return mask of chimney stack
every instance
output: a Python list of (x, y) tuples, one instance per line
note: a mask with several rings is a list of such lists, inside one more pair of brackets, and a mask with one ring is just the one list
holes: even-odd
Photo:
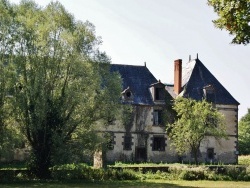
[(174, 91), (177, 95), (181, 92), (182, 82), (182, 59), (178, 59), (174, 61)]

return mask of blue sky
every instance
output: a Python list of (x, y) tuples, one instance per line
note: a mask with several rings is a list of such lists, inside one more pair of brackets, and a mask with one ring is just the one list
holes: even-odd
[[(207, 0), (113, 0), (59, 0), (69, 12), (73, 14), (77, 20), (88, 21), (92, 22), (96, 28), (96, 34), (102, 37), (103, 42), (101, 49), (107, 53), (111, 58), (113, 64), (120, 64), (143, 65), (145, 61), (147, 66), (156, 78), (166, 83), (171, 83), (173, 80), (173, 63), (175, 59), (182, 59), (184, 66), (188, 60), (190, 54), (192, 59), (196, 57), (198, 52), (199, 58), (203, 63), (233, 96), (236, 100), (240, 102), (239, 111), (239, 118), (247, 113), (247, 108), (250, 108), (250, 88), (249, 84), (250, 78), (250, 63), (249, 59), (250, 51), (250, 45), (247, 46), (230, 44), (232, 38), (226, 31), (222, 31), (214, 27), (212, 20), (217, 17), (212, 8), (207, 6)], [(51, 0), (35, 0), (39, 5), (46, 6)], [(11, 2), (18, 3), (20, 0), (11, 0)]]

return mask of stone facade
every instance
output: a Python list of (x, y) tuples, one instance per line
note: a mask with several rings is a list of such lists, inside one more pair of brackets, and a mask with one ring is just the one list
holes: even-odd
[[(190, 67), (183, 71), (182, 62), (180, 59), (175, 61), (175, 83), (172, 85), (167, 84), (166, 86), (159, 81), (156, 80), (146, 67), (139, 66), (119, 65), (113, 65), (112, 71), (118, 71), (123, 79), (122, 104), (132, 106), (131, 120), (127, 126), (120, 120), (116, 120), (113, 124), (101, 129), (99, 124), (99, 130), (110, 134), (109, 147), (105, 153), (107, 162), (112, 163), (117, 161), (130, 162), (192, 162), (194, 159), (190, 152), (182, 156), (178, 156), (171, 146), (171, 142), (166, 133), (166, 128), (163, 121), (162, 112), (165, 107), (165, 102), (167, 102), (163, 96), (170, 95), (174, 98), (179, 96), (192, 98), (198, 100), (206, 99), (213, 103), (216, 108), (225, 116), (228, 139), (222, 139), (216, 140), (214, 137), (208, 136), (201, 142), (199, 161), (208, 163), (211, 162), (216, 163), (233, 164), (238, 162), (238, 106), (239, 104), (206, 68), (198, 59), (189, 62)], [(181, 75), (184, 71), (184, 76)]]

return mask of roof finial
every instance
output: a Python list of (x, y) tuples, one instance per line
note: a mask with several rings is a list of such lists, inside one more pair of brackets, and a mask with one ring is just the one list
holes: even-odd
[(189, 55), (189, 61), (191, 61), (191, 55)]
[(198, 56), (198, 52), (197, 55), (197, 59), (199, 59)]
[(146, 62), (144, 62), (144, 66), (147, 67), (146, 64)]

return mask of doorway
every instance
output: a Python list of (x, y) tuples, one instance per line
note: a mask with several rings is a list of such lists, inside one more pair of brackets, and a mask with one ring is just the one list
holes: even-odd
[(136, 162), (146, 162), (147, 158), (147, 154), (146, 149), (145, 147), (136, 147), (135, 158)]

